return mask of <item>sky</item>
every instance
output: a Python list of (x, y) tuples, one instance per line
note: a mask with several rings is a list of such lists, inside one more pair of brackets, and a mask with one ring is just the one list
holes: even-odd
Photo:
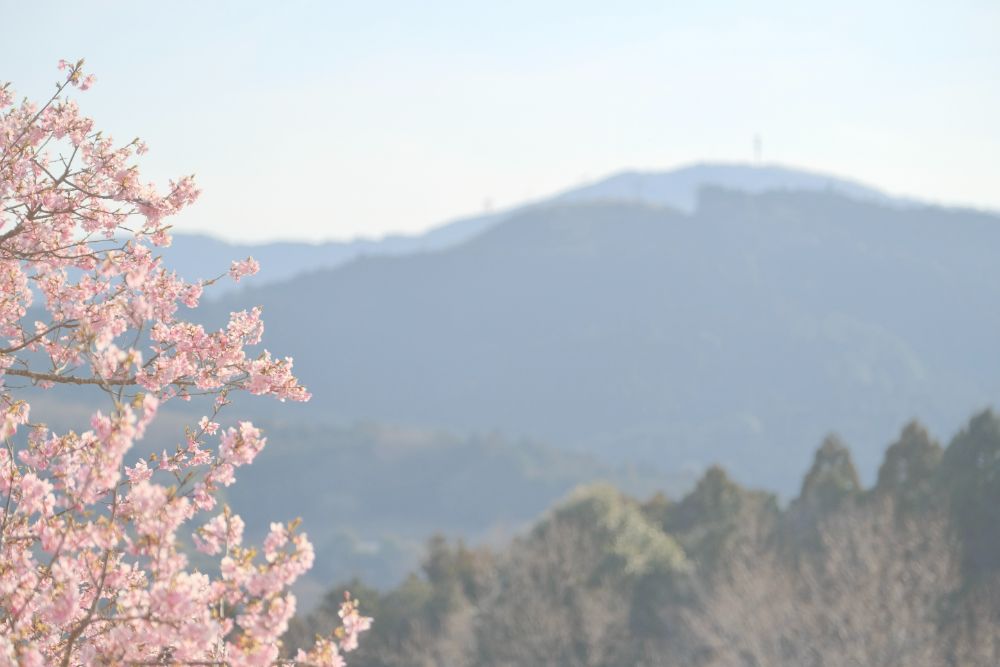
[(76, 98), (98, 127), (125, 141), (139, 135), (150, 145), (143, 172), (156, 182), (194, 172), (204, 192), (198, 204), (174, 220), (177, 228), (239, 241), (327, 240), (415, 233), (457, 217), (513, 206), (626, 169), (662, 170), (702, 161), (750, 162), (755, 134), (762, 138), (763, 161), (850, 177), (890, 192), (933, 202), (1000, 209), (1000, 1), (974, 1), (660, 1), (352, 2), (76, 2), (1, 0), (4, 27), (0, 47), (0, 78), (36, 100), (51, 91), (58, 59), (85, 59), (98, 84)]

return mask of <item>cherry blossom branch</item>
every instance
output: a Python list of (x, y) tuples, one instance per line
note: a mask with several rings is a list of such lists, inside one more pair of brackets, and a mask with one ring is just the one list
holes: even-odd
[[(0, 627), (0, 664), (317, 665), (339, 667), (370, 623), (348, 598), (341, 610), (343, 629), (290, 661), (279, 659), (278, 644), (296, 605), (288, 587), (312, 565), (314, 550), (296, 523), (272, 525), (261, 550), (242, 546), (243, 520), (226, 508), (189, 534), (201, 551), (221, 558), (216, 579), (190, 569), (180, 546), (183, 529), (215, 511), (219, 490), (235, 482), (235, 470), (252, 462), (267, 441), (249, 421), (225, 428), (215, 420), (233, 390), (303, 402), (309, 395), (292, 374), (292, 360), (248, 353), (263, 337), (260, 309), (234, 313), (224, 328), (213, 332), (179, 317), (182, 308), (196, 308), (203, 290), (225, 276), (189, 284), (165, 268), (153, 249), (170, 243), (168, 218), (193, 202), (199, 193), (190, 176), (171, 182), (163, 192), (142, 182), (133, 160), (146, 149), (138, 140), (116, 147), (63, 94), (70, 86), (85, 90), (93, 79), (82, 72), (82, 61), (72, 66), (52, 97), (39, 108), (26, 101), (16, 107), (8, 85), (0, 91), (0, 261), (0, 383), (0, 493), (4, 494), (0, 536)], [(59, 434), (30, 419), (30, 403), (15, 397), (24, 388), (4, 382), (19, 377), (41, 388), (95, 386), (109, 395), (111, 411), (92, 413), (89, 430)], [(210, 417), (203, 417), (174, 452), (131, 461), (131, 453), (164, 402), (201, 395), (215, 398)], [(234, 261), (227, 274), (236, 281), (258, 270), (255, 259)], [(24, 322), (38, 292), (43, 296), (41, 324)], [(39, 370), (40, 353), (49, 369)], [(147, 338), (152, 350), (138, 349)]]
[(120, 379), (84, 378), (73, 376), (62, 375), (53, 373), (45, 373), (19, 369), (7, 369), (4, 374), (28, 378), (36, 382), (48, 382), (79, 385), (97, 385), (101, 386), (110, 385), (117, 386), (121, 385), (128, 386), (134, 386), (138, 383), (135, 377)]

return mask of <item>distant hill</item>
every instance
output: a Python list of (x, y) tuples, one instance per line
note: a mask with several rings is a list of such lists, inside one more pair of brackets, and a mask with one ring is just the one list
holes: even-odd
[(936, 430), (955, 429), (970, 409), (1000, 402), (1000, 277), (995, 256), (1000, 245), (1000, 218), (984, 213), (928, 207), (896, 207), (822, 191), (771, 191), (756, 195), (709, 188), (692, 213), (628, 202), (552, 204), (516, 213), (466, 243), (438, 252), (395, 257), (369, 257), (280, 283), (251, 288), (205, 307), (216, 322), (231, 310), (256, 304), (264, 305), (267, 347), (295, 357), (299, 375), (316, 396), (308, 406), (280, 406), (287, 418), (371, 419), (464, 431), (504, 430), (619, 463), (651, 463), (664, 470), (697, 469), (719, 461), (743, 481), (789, 494), (786, 484), (808, 465), (809, 452), (832, 422), (854, 446), (863, 476), (873, 474), (880, 450), (897, 424), (919, 414)]
[[(693, 211), (700, 188), (715, 186), (752, 193), (776, 190), (831, 191), (864, 200), (885, 202), (896, 201), (875, 189), (847, 180), (818, 173), (775, 166), (754, 166), (739, 164), (699, 164), (662, 172), (625, 172), (558, 194), (551, 198), (491, 214), (463, 218), (444, 224), (418, 235), (392, 235), (378, 240), (368, 239), (314, 244), (298, 242), (282, 242), (259, 244), (232, 244), (206, 235), (175, 233), (173, 246), (162, 251), (168, 264), (186, 279), (210, 278), (227, 270), (230, 261), (252, 255), (262, 263), (262, 270), (253, 283), (259, 285), (285, 280), (307, 271), (338, 266), (357, 258), (372, 255), (392, 256), (444, 249), (469, 240), (501, 221), (532, 208), (558, 202), (597, 202), (620, 201), (666, 206), (688, 212)], [(223, 281), (212, 288), (215, 294), (238, 289), (231, 282)]]

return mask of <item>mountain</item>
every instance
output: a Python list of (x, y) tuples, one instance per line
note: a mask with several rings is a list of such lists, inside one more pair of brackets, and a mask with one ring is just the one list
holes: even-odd
[[(364, 257), (336, 269), (316, 271), (282, 283), (247, 289), (205, 306), (210, 319), (218, 323), (232, 310), (258, 304), (264, 306), (267, 348), (294, 356), (299, 376), (315, 394), (310, 405), (280, 406), (288, 419), (369, 419), (467, 432), (499, 429), (619, 463), (649, 464), (666, 471), (696, 470), (718, 461), (743, 481), (790, 494), (787, 484), (807, 463), (809, 449), (833, 422), (855, 448), (862, 475), (873, 475), (881, 447), (899, 423), (920, 413), (934, 430), (954, 429), (970, 409), (1000, 400), (1000, 308), (1000, 274), (996, 267), (1000, 217), (974, 211), (886, 205), (826, 191), (775, 191), (751, 194), (708, 188), (693, 212), (626, 202), (551, 204), (516, 213), (466, 243), (441, 251), (394, 257)], [(253, 410), (273, 408), (259, 400)]]
[(556, 196), (554, 202), (628, 201), (669, 207), (691, 213), (696, 209), (699, 192), (708, 186), (749, 193), (759, 193), (771, 191), (815, 191), (836, 193), (860, 200), (889, 204), (905, 204), (905, 200), (895, 199), (878, 190), (853, 181), (820, 173), (771, 165), (757, 166), (738, 164), (698, 164), (665, 172), (624, 172)]
[[(624, 172), (556, 195), (549, 199), (496, 213), (462, 218), (413, 236), (391, 235), (378, 240), (362, 239), (351, 241), (313, 244), (301, 242), (280, 242), (260, 244), (233, 244), (200, 234), (176, 233), (172, 247), (162, 250), (167, 264), (188, 280), (211, 278), (226, 271), (230, 261), (252, 255), (261, 262), (262, 272), (254, 279), (257, 285), (283, 281), (306, 271), (338, 266), (357, 258), (370, 255), (394, 256), (449, 248), (471, 239), (503, 220), (535, 207), (557, 202), (590, 202), (625, 201), (670, 207), (689, 212), (693, 211), (699, 189), (713, 186), (753, 193), (776, 190), (832, 191), (859, 199), (886, 203), (897, 201), (874, 189), (851, 181), (823, 174), (775, 166), (754, 166), (738, 164), (698, 164), (663, 172)], [(213, 287), (215, 294), (238, 289), (231, 282), (223, 281)]]

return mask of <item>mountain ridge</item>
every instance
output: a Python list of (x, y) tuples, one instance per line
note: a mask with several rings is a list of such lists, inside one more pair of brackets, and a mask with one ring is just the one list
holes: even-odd
[[(667, 206), (688, 212), (693, 212), (699, 190), (704, 187), (721, 187), (754, 193), (772, 190), (829, 190), (859, 199), (912, 206), (912, 201), (890, 196), (877, 189), (852, 180), (812, 171), (775, 165), (752, 165), (704, 162), (665, 171), (623, 171), (587, 184), (568, 189), (537, 201), (516, 205), (500, 212), (460, 217), (413, 235), (390, 234), (378, 239), (360, 239), (317, 243), (282, 241), (258, 244), (232, 243), (208, 235), (180, 232), (174, 233), (174, 247), (162, 250), (165, 260), (185, 279), (210, 278), (227, 270), (229, 260), (253, 255), (262, 263), (262, 271), (255, 280), (258, 285), (280, 281), (312, 269), (333, 268), (357, 258), (372, 255), (396, 256), (444, 249), (470, 240), (502, 221), (531, 209), (561, 203), (622, 201)], [(214, 286), (214, 294), (238, 290), (237, 286), (224, 283)]]

